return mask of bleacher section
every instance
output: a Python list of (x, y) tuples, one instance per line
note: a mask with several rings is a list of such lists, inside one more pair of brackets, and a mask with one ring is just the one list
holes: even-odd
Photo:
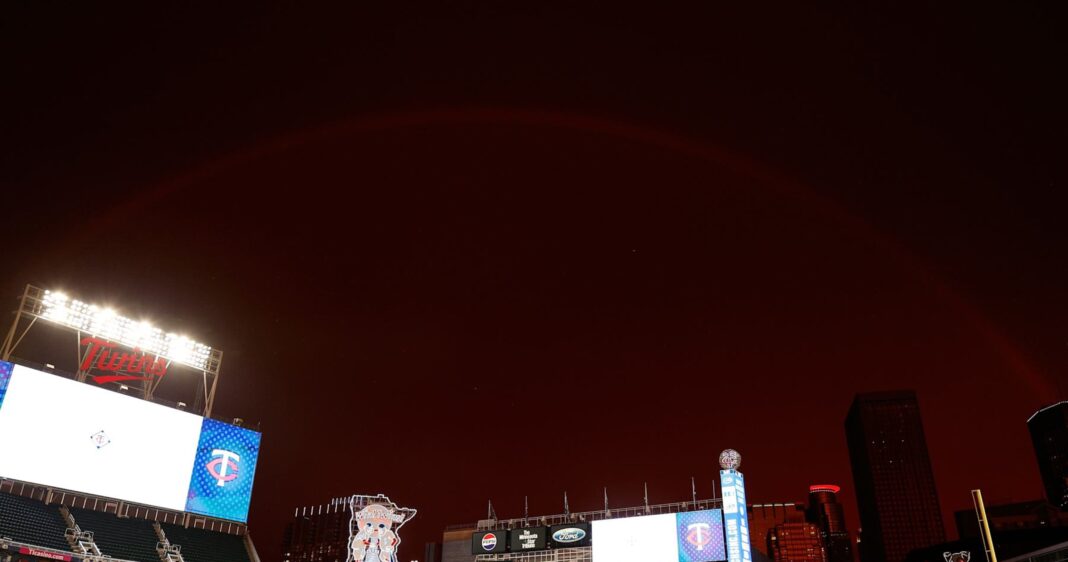
[(103, 555), (138, 562), (159, 562), (160, 558), (155, 549), (158, 540), (151, 521), (140, 519), (119, 518), (111, 514), (82, 509), (71, 508), (71, 514), (79, 527), (84, 531), (91, 531), (94, 535), (94, 540)]
[(198, 529), (188, 528), (167, 524), (160, 524), (170, 543), (181, 545), (183, 558), (189, 562), (251, 562), (245, 546), (243, 537)]
[[(92, 532), (95, 543), (103, 555), (119, 560), (138, 562), (160, 562), (160, 557), (155, 548), (159, 540), (151, 520), (137, 517), (119, 517), (113, 514), (90, 509), (69, 507), (70, 511), (76, 525), (83, 531)], [(67, 552), (73, 552), (64, 536), (67, 526), (59, 504), (46, 505), (43, 501), (0, 491), (0, 537), (7, 537), (25, 544)], [(167, 523), (160, 523), (160, 527), (172, 545), (180, 545), (185, 562), (251, 562), (243, 536), (210, 530), (189, 528)]]
[[(63, 551), (71, 550), (64, 537), (65, 527), (57, 507), (45, 505), (43, 502), (0, 492), (0, 537), (9, 537), (18, 541)], [(155, 562), (158, 558), (148, 562)]]

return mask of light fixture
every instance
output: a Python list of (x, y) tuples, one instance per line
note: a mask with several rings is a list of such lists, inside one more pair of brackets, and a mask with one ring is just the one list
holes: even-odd
[(212, 348), (182, 335), (164, 332), (145, 321), (138, 321), (119, 315), (115, 310), (86, 303), (69, 297), (64, 293), (46, 290), (41, 301), (40, 317), (79, 331), (133, 348), (138, 348), (147, 354), (156, 355), (174, 362), (200, 369), (214, 372), (209, 363), (212, 357)]

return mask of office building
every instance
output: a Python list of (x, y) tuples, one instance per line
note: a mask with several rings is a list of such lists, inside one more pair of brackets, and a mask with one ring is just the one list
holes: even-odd
[(808, 522), (798, 522), (796, 523), (781, 523), (772, 528), (767, 537), (767, 547), (772, 559), (777, 562), (827, 562), (826, 556), (821, 540), (821, 533), (818, 525)]
[(937, 492), (916, 395), (911, 391), (860, 394), (855, 397), (845, 422), (845, 427), (863, 535), (862, 562), (902, 562), (911, 550), (946, 541)]
[(748, 520), (751, 539), (753, 562), (769, 562), (774, 559), (773, 554), (768, 548), (770, 534), (778, 525), (786, 523), (804, 523), (806, 515), (804, 503), (766, 503), (762, 504), (753, 504), (748, 507)]
[(820, 530), (821, 540), (829, 562), (853, 562), (851, 540), (845, 522), (843, 506), (837, 502), (837, 495), (841, 489), (838, 485), (812, 485), (809, 489), (809, 503), (806, 512), (806, 519), (810, 522), (816, 524)]
[(1027, 421), (1041, 476), (1047, 499), (1053, 505), (1064, 511), (1068, 511), (1068, 401), (1064, 401), (1039, 410)]

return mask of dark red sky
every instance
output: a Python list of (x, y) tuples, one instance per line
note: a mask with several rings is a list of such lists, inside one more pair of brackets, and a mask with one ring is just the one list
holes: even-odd
[(857, 526), (842, 421), (856, 391), (914, 387), (919, 393), (945, 516), (969, 505), (968, 489), (983, 487), (989, 500), (1034, 498), (1041, 494), (1024, 421), (1034, 409), (1065, 394), (1066, 345), (1065, 100), (1058, 15), (1040, 5), (915, 12), (876, 7), (743, 10), (710, 5), (583, 10), (536, 6), (329, 9), (284, 3), (253, 7), (65, 9), (6, 5), (0, 23), (0, 60), (4, 74), (0, 160), (5, 268), (0, 293), (13, 299), (27, 281), (110, 303), (186, 332), (226, 351), (217, 412), (262, 422), (264, 441), (250, 524), (262, 556), (276, 560), (282, 527), (293, 508), (354, 492), (383, 492), (421, 512), (406, 530), (403, 560), (415, 559), (445, 524), (477, 520), (491, 498), (502, 516), (520, 515), (525, 494), (533, 512), (559, 512), (565, 488), (575, 509), (597, 509), (603, 485), (616, 505), (639, 503), (644, 480), (655, 502), (687, 499), (691, 474), (707, 496), (721, 448), (740, 449), (753, 502), (799, 500), (810, 483), (841, 483), (853, 530)]

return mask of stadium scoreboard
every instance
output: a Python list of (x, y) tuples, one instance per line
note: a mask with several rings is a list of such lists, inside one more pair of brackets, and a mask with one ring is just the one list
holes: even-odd
[(0, 361), (0, 476), (125, 501), (246, 523), (261, 438), (257, 432), (11, 363)]

